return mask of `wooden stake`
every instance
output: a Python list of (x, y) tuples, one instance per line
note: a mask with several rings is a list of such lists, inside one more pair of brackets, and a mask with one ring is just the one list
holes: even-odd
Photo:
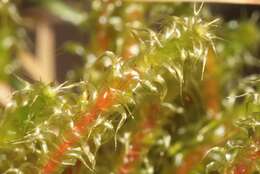
[(36, 56), (38, 60), (41, 70), (42, 79), (41, 80), (47, 83), (54, 81), (55, 77), (55, 39), (54, 32), (50, 23), (48, 20), (40, 20), (36, 27)]
[(18, 57), (20, 60), (21, 64), (25, 71), (29, 74), (32, 79), (37, 80), (41, 80), (42, 76), (41, 69), (35, 57), (28, 51), (24, 49), (20, 49), (18, 52)]
[(0, 104), (4, 106), (7, 106), (11, 101), (12, 92), (11, 88), (8, 84), (4, 82), (0, 82)]

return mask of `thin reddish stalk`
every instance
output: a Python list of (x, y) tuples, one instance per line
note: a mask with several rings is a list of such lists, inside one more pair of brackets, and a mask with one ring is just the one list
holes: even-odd
[[(66, 139), (61, 143), (58, 146), (57, 150), (50, 154), (49, 160), (47, 162), (43, 167), (42, 169), (42, 173), (45, 174), (50, 174), (56, 171), (62, 161), (63, 158), (66, 152), (70, 150), (70, 148), (77, 144), (80, 140), (80, 137), (84, 136), (86, 132), (88, 127), (97, 119), (98, 115), (99, 115), (108, 109), (114, 104), (116, 103), (117, 97), (116, 93), (112, 90), (111, 89), (107, 89), (100, 93), (100, 94), (97, 98), (94, 105), (90, 108), (90, 111), (77, 121), (72, 129), (65, 132), (64, 135)], [(128, 75), (125, 79), (114, 85), (114, 89), (125, 90), (127, 89), (132, 81), (132, 76)]]
[(126, 174), (130, 173), (131, 170), (134, 166), (135, 161), (136, 161), (140, 158), (141, 150), (142, 143), (140, 141), (144, 136), (144, 134), (140, 133), (141, 134), (137, 134), (136, 137), (134, 137), (133, 143), (130, 150), (128, 152), (124, 157), (123, 160), (124, 160), (123, 165), (119, 168), (118, 173), (119, 174)]
[(256, 160), (260, 158), (260, 151), (255, 151), (257, 152), (249, 152), (249, 153), (247, 156), (246, 154), (244, 159), (248, 161), (247, 162), (245, 161), (241, 161), (234, 166), (233, 169), (233, 174), (247, 174), (251, 173), (253, 168), (254, 168), (254, 164)]
[(240, 164), (237, 164), (234, 168), (233, 174), (248, 174), (249, 171), (248, 166), (243, 163), (238, 163)]
[(65, 169), (67, 170), (63, 173), (68, 174), (73, 174), (73, 168), (69, 167), (71, 168)]
[(203, 85), (204, 87), (203, 92), (203, 96), (206, 103), (207, 110), (212, 112), (213, 119), (214, 117), (215, 119), (220, 110), (220, 95), (219, 84), (217, 76), (217, 69), (218, 67), (216, 61), (215, 62), (216, 58), (215, 55), (212, 49), (210, 49), (208, 55), (206, 68), (205, 75), (205, 79)]
[[(102, 53), (108, 49), (109, 48), (110, 38), (108, 34), (108, 28), (106, 23), (97, 22), (96, 30), (96, 34), (94, 38), (94, 40), (91, 45), (94, 45), (94, 52), (97, 54)], [(102, 18), (104, 19), (108, 18), (109, 14), (108, 7), (111, 2), (112, 4), (114, 0), (109, 0), (106, 2), (104, 2), (103, 7), (101, 11), (99, 16), (98, 17), (98, 21), (103, 21), (101, 20)], [(65, 172), (73, 170), (72, 169), (72, 167), (68, 167)], [(78, 160), (77, 165), (79, 168), (80, 163)], [(76, 170), (76, 174), (80, 171)], [(80, 124), (79, 122), (78, 124)]]
[[(216, 146), (222, 146), (229, 138), (228, 134), (226, 134), (220, 141), (216, 143), (212, 144), (212, 143), (199, 146), (198, 146), (192, 151), (188, 153), (184, 159), (184, 160), (180, 166), (175, 170), (178, 172), (173, 172), (171, 173), (182, 174), (189, 174), (192, 169), (203, 160), (203, 159), (208, 151), (209, 150), (213, 147)], [(226, 133), (229, 132), (232, 132), (232, 130), (229, 130), (227, 129)], [(228, 125), (224, 124), (226, 128), (226, 126)]]
[[(215, 61), (215, 57), (214, 53), (212, 49), (210, 49), (208, 54), (205, 74), (205, 78), (203, 82), (203, 97), (205, 101), (206, 107), (206, 109), (212, 113), (212, 119), (216, 119), (217, 114), (220, 110), (220, 100), (219, 89), (219, 85), (217, 77), (217, 65)], [(198, 147), (193, 151), (188, 154), (185, 158), (183, 162), (177, 169), (177, 174), (187, 174), (192, 170), (195, 165), (199, 163), (205, 154), (208, 148), (202, 147)]]
[[(105, 91), (97, 101), (93, 108), (92, 108), (88, 114), (87, 114), (74, 125), (72, 132), (71, 130), (65, 133), (65, 137), (67, 137), (67, 140), (60, 144), (58, 147), (57, 151), (56, 151), (52, 154), (51, 155), (49, 160), (43, 168), (43, 173), (46, 174), (50, 174), (57, 170), (58, 167), (62, 160), (62, 158), (67, 151), (79, 141), (79, 137), (85, 133), (85, 129), (92, 123), (96, 120), (97, 116), (104, 110), (108, 109), (111, 105), (113, 105), (115, 98), (114, 94), (109, 91)], [(107, 28), (105, 24), (99, 24), (97, 27), (97, 41), (99, 44), (98, 52), (102, 52), (106, 50), (108, 48), (110, 40), (109, 40)], [(100, 18), (105, 18), (109, 15), (107, 9), (108, 4), (112, 2), (113, 2), (113, 0), (109, 0), (104, 6), (105, 10), (103, 10), (100, 16)], [(128, 83), (131, 78), (132, 77), (127, 77), (126, 81), (125, 82), (127, 83), (121, 82), (120, 83), (120, 89), (125, 89), (128, 87), (129, 83)], [(123, 52), (124, 56), (129, 57), (131, 56), (129, 50), (125, 48)], [(138, 16), (140, 15), (135, 12), (130, 18), (130, 20), (137, 20), (136, 15)], [(134, 43), (133, 39), (128, 38), (127, 41), (127, 45), (131, 43), (132, 44)], [(134, 156), (134, 152), (133, 151), (128, 155), (130, 156)], [(138, 146), (140, 145), (136, 144), (138, 148)]]
[(148, 114), (144, 121), (143, 121), (139, 127), (140, 132), (138, 132), (134, 135), (132, 143), (131, 148), (126, 154), (123, 159), (123, 163), (119, 168), (117, 174), (127, 174), (131, 173), (134, 168), (136, 163), (140, 160), (142, 151), (145, 147), (142, 141), (145, 137), (148, 134), (152, 131), (156, 124), (155, 117), (158, 114), (159, 110), (159, 106), (156, 104), (151, 104), (149, 108)]
[(50, 155), (49, 159), (45, 165), (43, 166), (42, 171), (43, 174), (50, 174), (56, 171), (59, 166), (61, 162), (63, 157), (68, 150), (77, 143), (79, 142), (80, 138), (85, 132), (88, 126), (95, 121), (98, 115), (103, 111), (107, 109), (111, 106), (113, 105), (115, 96), (113, 92), (111, 90), (107, 90), (100, 94), (100, 95), (97, 99), (95, 105), (91, 108), (90, 112), (84, 115), (81, 119), (77, 121), (73, 129), (66, 132), (65, 133), (66, 140), (65, 140), (59, 145), (58, 146), (57, 150), (55, 151), (51, 154)]
[[(119, 167), (117, 173), (120, 174), (129, 174), (133, 169), (137, 161), (141, 160), (140, 159), (143, 146), (142, 140), (145, 136), (148, 133), (153, 129), (155, 124), (154, 119), (155, 115), (158, 111), (154, 108), (158, 108), (157, 106), (153, 107), (152, 108), (153, 104), (149, 109), (147, 117), (146, 116), (144, 120), (139, 127), (141, 131), (136, 133), (133, 138), (131, 148), (124, 156), (123, 159), (123, 163)], [(124, 43), (122, 51), (122, 57), (127, 60), (135, 56), (133, 52), (133, 46), (137, 46), (137, 43), (135, 38), (130, 35), (130, 33), (126, 33), (124, 37), (125, 37)], [(125, 20), (129, 23), (133, 23), (137, 21), (141, 21), (144, 17), (143, 15), (143, 11), (137, 8), (131, 8), (131, 11), (128, 13), (126, 13)], [(129, 11), (128, 9), (125, 11)], [(150, 112), (153, 111), (155, 112)]]
[(188, 174), (193, 168), (193, 167), (201, 161), (206, 153), (208, 149), (208, 147), (201, 147), (197, 148), (188, 154), (185, 158), (183, 162), (177, 169), (176, 174)]

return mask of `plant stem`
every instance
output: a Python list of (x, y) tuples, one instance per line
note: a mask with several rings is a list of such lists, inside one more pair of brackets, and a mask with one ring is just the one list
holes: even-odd
[(57, 150), (55, 151), (51, 154), (50, 155), (49, 159), (45, 165), (43, 166), (42, 171), (43, 174), (50, 174), (56, 171), (59, 166), (61, 162), (63, 157), (68, 150), (80, 141), (80, 137), (84, 134), (89, 125), (95, 121), (98, 115), (108, 108), (113, 105), (115, 96), (113, 92), (110, 90), (106, 90), (100, 94), (96, 101), (94, 105), (90, 110), (90, 112), (84, 115), (81, 119), (77, 121), (74, 127), (70, 130), (64, 133), (66, 140), (59, 144)]
[(206, 107), (207, 111), (211, 112), (213, 119), (215, 119), (220, 110), (220, 93), (218, 80), (217, 75), (217, 70), (218, 66), (215, 59), (216, 59), (215, 55), (212, 49), (210, 49), (208, 54), (207, 61), (206, 69), (205, 74), (205, 78), (203, 82), (203, 97), (206, 103)]
[(181, 165), (177, 168), (176, 173), (177, 174), (188, 174), (196, 164), (198, 164), (204, 156), (209, 148), (204, 146), (203, 146), (198, 147), (192, 151), (190, 152), (189, 153), (185, 158)]
[(134, 168), (136, 163), (140, 160), (141, 154), (141, 153), (145, 147), (145, 146), (141, 140), (143, 140), (147, 134), (151, 133), (151, 131), (155, 128), (156, 124), (155, 118), (158, 113), (160, 109), (158, 105), (159, 104), (151, 104), (149, 105), (147, 114), (148, 113), (144, 119), (144, 120), (140, 125), (138, 130), (141, 130), (135, 134), (133, 138), (131, 148), (126, 154), (123, 158), (123, 164), (120, 166), (118, 171), (117, 174), (129, 174)]

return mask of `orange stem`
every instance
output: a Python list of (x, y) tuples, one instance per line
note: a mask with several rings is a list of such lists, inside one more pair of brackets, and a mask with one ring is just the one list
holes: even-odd
[[(92, 45), (94, 45), (98, 48), (95, 48), (97, 52), (98, 53), (102, 53), (107, 50), (109, 46), (110, 40), (108, 33), (107, 27), (106, 23), (104, 23), (98, 22), (96, 28), (97, 32), (96, 33), (95, 43)], [(99, 19), (104, 18), (104, 19), (108, 17), (109, 15), (108, 10), (108, 6), (111, 2), (112, 4), (114, 0), (108, 0), (108, 1), (104, 3), (104, 5), (103, 9), (100, 13)], [(76, 130), (87, 125), (88, 123), (86, 122), (92, 122), (98, 114), (97, 113), (93, 113), (94, 115), (87, 120), (87, 118), (84, 119), (86, 119), (84, 123), (84, 120), (79, 121), (75, 127)], [(103, 102), (107, 102), (105, 101), (100, 101), (98, 102), (102, 102), (97, 105), (100, 105)], [(65, 170), (71, 170), (71, 168), (69, 168)], [(77, 163), (79, 166), (79, 161)], [(98, 44), (95, 44), (96, 43)]]
[[(77, 121), (72, 129), (73, 130), (69, 130), (64, 133), (66, 140), (65, 140), (60, 144), (58, 146), (57, 150), (55, 151), (51, 154), (50, 155), (49, 159), (45, 165), (43, 166), (42, 171), (43, 174), (50, 174), (56, 171), (60, 164), (65, 153), (70, 150), (70, 148), (77, 144), (80, 140), (80, 137), (84, 135), (89, 125), (90, 125), (97, 119), (98, 115), (99, 115), (113, 105), (116, 101), (116, 97), (115, 92), (110, 89), (108, 89), (101, 92), (101, 93), (97, 98), (92, 108), (90, 108), (90, 111)], [(127, 77), (123, 80), (116, 84), (114, 87), (120, 90), (126, 90), (129, 86), (132, 80), (132, 76), (131, 75), (127, 75)]]
[(177, 169), (176, 174), (188, 174), (193, 168), (197, 164), (202, 160), (208, 149), (208, 147), (201, 147), (197, 148), (189, 153), (190, 154), (186, 156), (183, 162)]
[(249, 171), (248, 166), (243, 163), (241, 163), (237, 164), (234, 168), (234, 169), (233, 173), (236, 174), (247, 174)]
[(215, 55), (212, 49), (210, 49), (208, 55), (206, 68), (205, 75), (205, 79), (203, 85), (204, 86), (203, 93), (204, 101), (205, 99), (206, 103), (207, 110), (212, 112), (214, 118), (216, 115), (220, 110), (220, 94), (219, 85), (217, 77), (217, 64), (215, 60)]
[(252, 170), (252, 166), (253, 166), (255, 161), (260, 157), (260, 151), (255, 151), (257, 152), (252, 152), (247, 155), (245, 159), (249, 160), (249, 162), (247, 163), (244, 161), (241, 162), (235, 165), (233, 169), (233, 174), (247, 174), (253, 171), (250, 170)]
[(141, 157), (141, 153), (143, 148), (144, 148), (144, 145), (141, 140), (150, 132), (152, 131), (152, 130), (155, 126), (155, 118), (154, 118), (159, 111), (159, 106), (156, 104), (151, 104), (149, 108), (149, 113), (143, 122), (142, 124), (141, 122), (140, 128), (141, 132), (138, 132), (134, 135), (132, 144), (131, 148), (124, 157), (123, 160), (123, 164), (119, 167), (118, 174), (127, 174), (131, 173), (137, 161), (139, 161)]
[(68, 150), (77, 143), (79, 142), (80, 138), (85, 132), (85, 131), (90, 124), (94, 122), (99, 114), (104, 110), (112, 106), (115, 97), (114, 93), (110, 90), (106, 90), (105, 92), (101, 93), (101, 94), (97, 99), (95, 105), (91, 108), (90, 112), (86, 114), (79, 120), (76, 123), (72, 130), (65, 132), (65, 136), (67, 140), (65, 140), (59, 145), (58, 146), (57, 150), (50, 154), (50, 157), (46, 164), (43, 166), (42, 171), (43, 174), (50, 174), (56, 171), (59, 166), (61, 162), (63, 157)]

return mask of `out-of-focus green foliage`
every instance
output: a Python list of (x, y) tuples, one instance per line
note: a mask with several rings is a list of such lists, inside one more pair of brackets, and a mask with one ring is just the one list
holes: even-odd
[(40, 3), (42, 3), (43, 7), (47, 8), (51, 13), (59, 17), (63, 20), (71, 23), (77, 25), (81, 25), (85, 22), (86, 22), (87, 17), (87, 13), (81, 12), (80, 11), (73, 8), (66, 4), (61, 1), (57, 0), (44, 0)]
[(0, 81), (8, 81), (9, 79), (10, 73), (12, 73), (13, 69), (11, 66), (8, 67), (12, 60), (13, 52), (12, 52), (17, 45), (17, 38), (19, 38), (19, 33), (20, 33), (18, 25), (21, 19), (17, 11), (17, 9), (15, 5), (7, 2), (6, 3), (1, 1), (0, 4), (0, 33), (0, 58), (1, 56), (0, 63)]

